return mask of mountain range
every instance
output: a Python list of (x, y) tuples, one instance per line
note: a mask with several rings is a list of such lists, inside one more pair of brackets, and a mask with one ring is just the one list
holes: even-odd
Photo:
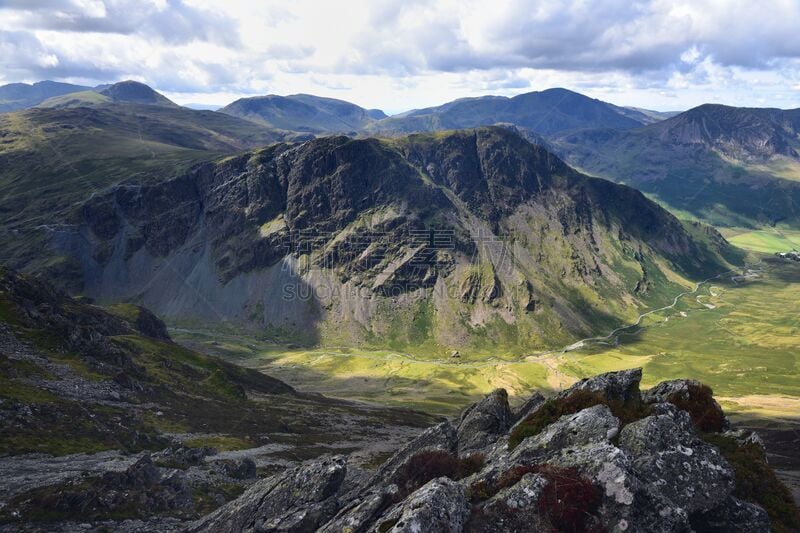
[[(633, 185), (684, 217), (738, 226), (795, 222), (800, 189), (789, 175), (797, 159), (796, 111), (738, 109), (707, 105), (667, 118), (615, 106), (561, 89), (504, 97), (471, 98), (391, 117), (342, 101), (305, 95), (240, 99), (216, 113), (179, 107), (144, 84), (125, 82), (55, 97), (29, 109), (0, 115), (2, 175), (0, 179), (0, 245), (10, 265), (22, 269), (44, 269), (67, 286), (106, 301), (134, 299), (174, 319), (228, 317), (272, 332), (277, 337), (313, 343), (322, 337), (348, 343), (390, 338), (397, 347), (418, 343), (476, 349), (480, 343), (507, 344), (513, 339), (526, 349), (569, 340), (636, 315), (635, 309), (662, 301), (678, 279), (693, 279), (742, 261), (716, 232), (699, 224), (681, 223), (632, 190), (575, 172), (566, 162), (590, 174)], [(356, 291), (358, 295), (275, 304), (271, 287), (290, 284), (312, 290)], [(451, 249), (415, 248), (410, 238), (433, 227), (449, 235)], [(398, 330), (385, 332), (387, 301), (400, 300)], [(298, 235), (316, 231), (312, 249), (299, 249)], [(492, 256), (493, 246), (512, 251), (508, 266)], [(433, 289), (458, 293), (451, 306)], [(480, 122), (505, 124), (499, 127), (467, 127)], [(418, 127), (432, 132), (403, 134)], [(439, 315), (439, 323), (418, 319)], [(353, 131), (348, 137), (332, 133), (338, 130)], [(475, 246), (484, 238), (495, 245)]]
[(47, 80), (38, 82), (33, 84), (19, 83), (14, 83), (0, 86), (0, 112), (12, 111), (32, 107), (50, 98), (77, 92), (90, 90), (90, 87), (51, 81)]
[[(673, 375), (691, 371), (718, 387), (731, 376), (736, 386), (717, 392), (734, 406), (794, 406), (793, 316), (762, 301), (791, 302), (797, 274), (791, 259), (757, 257), (733, 246), (712, 226), (800, 225), (798, 110), (744, 109), (708, 104), (676, 115), (616, 106), (560, 88), (506, 97), (466, 99), (392, 116), (339, 100), (308, 95), (245, 97), (216, 112), (183, 108), (143, 83), (130, 81), (91, 88), (48, 83), (0, 87), (6, 111), (0, 118), (0, 531), (345, 531), (796, 531), (800, 513), (778, 474), (795, 483), (794, 426), (765, 426), (766, 441), (728, 419), (707, 384)], [(668, 340), (626, 352), (653, 332)], [(453, 419), (373, 403), (432, 409)], [(630, 363), (646, 367), (653, 388), (641, 391), (643, 372)]]
[(800, 220), (800, 109), (791, 110), (743, 108), (707, 104), (639, 129), (624, 131), (607, 128), (566, 133), (550, 139), (554, 149), (574, 165), (592, 174), (622, 181), (650, 194), (674, 209), (721, 226), (770, 226), (780, 222), (797, 227)]
[[(219, 159), (219, 153), (197, 144), (185, 157), (207, 158), (194, 166), (159, 155), (157, 165), (120, 181), (109, 180), (109, 168), (90, 161), (75, 161), (98, 174), (72, 179), (69, 194), (58, 195), (53, 183), (37, 193), (34, 219), (9, 205), (5, 211), (4, 253), (17, 269), (44, 269), (70, 288), (104, 301), (139, 301), (171, 319), (219, 320), (221, 316), (295, 342), (390, 343), (399, 346), (456, 346), (470, 351), (491, 344), (530, 349), (571, 339), (634, 317), (638, 309), (665, 301), (677, 286), (674, 280), (721, 272), (740, 259), (718, 234), (709, 228), (684, 224), (633, 189), (577, 173), (544, 148), (532, 144), (511, 128), (494, 127), (387, 139), (329, 136), (302, 142), (283, 142)], [(7, 160), (21, 165), (19, 182), (31, 183), (22, 173), (29, 165), (21, 154), (11, 153)], [(199, 116), (209, 113), (151, 105), (150, 110)], [(186, 154), (187, 148), (160, 142), (166, 154)], [(79, 113), (78, 109), (29, 111), (38, 117), (43, 113)], [(92, 110), (93, 124), (104, 123), (103, 107)], [(95, 157), (107, 165), (114, 152)], [(159, 130), (151, 124), (145, 129), (152, 138)], [(98, 150), (114, 150), (114, 145), (98, 145)], [(174, 141), (176, 120), (167, 137)], [(85, 143), (80, 127), (75, 142)]]
[[(387, 117), (382, 111), (366, 109), (346, 101), (303, 94), (286, 96), (270, 95), (240, 99), (220, 109), (219, 113), (239, 118), (269, 130), (316, 136), (343, 133), (353, 136), (402, 136), (410, 133), (451, 130), (498, 124), (513, 125), (532, 142), (547, 147), (584, 172), (637, 187), (682, 217), (700, 220), (721, 226), (755, 228), (779, 224), (800, 228), (800, 157), (798, 153), (798, 110), (739, 108), (709, 104), (681, 113), (664, 113), (610, 104), (564, 89), (550, 89), (511, 97), (490, 96), (460, 99), (435, 107), (414, 110)], [(14, 84), (0, 88), (6, 110), (35, 105), (43, 108), (100, 107), (115, 104), (150, 104), (178, 107), (143, 83), (128, 82), (90, 88), (44, 81), (34, 85)]]

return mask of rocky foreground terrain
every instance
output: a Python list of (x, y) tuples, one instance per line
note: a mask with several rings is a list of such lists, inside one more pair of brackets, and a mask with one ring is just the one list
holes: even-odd
[(0, 268), (0, 529), (75, 530), (75, 521), (106, 524), (111, 519), (114, 529), (139, 528), (159, 531), (202, 516), (237, 496), (260, 477), (322, 454), (348, 453), (355, 465), (387, 456), (395, 447), (437, 420), (433, 417), (410, 411), (367, 406), (299, 392), (277, 379), (181, 348), (170, 340), (163, 323), (143, 308), (125, 305), (107, 309), (70, 297), (44, 281)]
[(790, 494), (769, 466), (761, 439), (754, 433), (732, 428), (708, 387), (692, 380), (674, 380), (640, 392), (640, 368), (588, 378), (548, 399), (536, 391), (514, 410), (501, 388), (464, 410), (459, 419), (439, 421), (418, 413), (365, 406), (300, 393), (276, 379), (183, 349), (170, 341), (162, 322), (143, 308), (124, 306), (110, 310), (70, 297), (40, 280), (1, 270), (0, 287), (0, 531), (188, 531), (192, 532), (285, 531), (365, 532), (552, 531), (798, 531), (800, 516)]
[[(511, 410), (505, 390), (499, 389), (465, 410), (458, 420), (442, 422), (421, 433), (374, 470), (354, 467), (346, 455), (326, 455), (253, 482), (242, 495), (193, 523), (174, 511), (190, 502), (193, 465), (201, 464), (209, 451), (175, 447), (143, 456), (126, 468), (46, 491), (34, 491), (3, 509), (5, 519), (13, 522), (4, 529), (83, 531), (103, 530), (216, 532), (263, 531), (384, 532), (527, 531), (798, 531), (800, 515), (789, 494), (766, 463), (763, 445), (756, 434), (732, 428), (706, 386), (691, 380), (666, 381), (647, 391), (639, 391), (640, 368), (587, 378), (549, 400), (535, 392), (519, 409)], [(94, 512), (119, 502), (149, 508), (149, 519), (90, 522)], [(84, 520), (51, 524), (25, 524), (24, 517), (38, 506), (50, 512), (67, 511)], [(255, 478), (255, 465), (226, 461), (217, 466), (218, 475), (232, 479)]]
[(253, 484), (242, 496), (189, 526), (187, 531), (347, 531), (352, 532), (559, 531), (796, 531), (800, 524), (798, 510), (765, 461), (763, 446), (757, 434), (732, 429), (708, 388), (690, 379), (664, 382), (643, 393), (639, 391), (640, 368), (585, 379), (549, 400), (536, 393), (516, 411), (510, 410), (505, 390), (499, 389), (465, 410), (459, 420), (437, 424), (407, 444), (374, 472), (351, 472), (345, 457), (335, 456), (308, 463)]

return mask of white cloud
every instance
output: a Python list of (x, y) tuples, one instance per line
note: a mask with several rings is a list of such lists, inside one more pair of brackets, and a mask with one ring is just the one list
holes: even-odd
[(349, 99), (361, 105), (395, 111), (439, 103), (458, 97), (489, 93), (506, 95), (560, 85), (619, 103), (660, 108), (686, 107), (719, 96), (733, 103), (775, 98), (795, 107), (800, 53), (800, 3), (795, 0), (651, 0), (632, 3), (628, 0), (496, 0), (490, 3), (476, 0), (347, 0), (335, 3), (304, 0), (259, 2), (203, 0), (6, 0), (0, 3), (0, 75), (6, 82), (50, 78), (97, 83), (132, 77), (148, 82), (177, 100), (225, 104), (232, 95), (307, 92)]

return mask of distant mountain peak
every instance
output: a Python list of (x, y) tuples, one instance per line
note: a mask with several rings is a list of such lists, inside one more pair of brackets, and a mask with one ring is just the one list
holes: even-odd
[(414, 132), (469, 128), (500, 123), (512, 124), (540, 135), (551, 135), (573, 130), (592, 128), (610, 128), (619, 130), (639, 128), (652, 121), (645, 116), (584, 95), (568, 89), (558, 87), (524, 93), (512, 97), (498, 96), (486, 96), (462, 98), (434, 107), (414, 110), (384, 119), (368, 126), (368, 131), (373, 133), (395, 135)]
[(0, 86), (0, 112), (12, 111), (32, 107), (37, 105), (50, 98), (72, 93), (90, 90), (90, 87), (81, 86), (77, 85), (49, 80), (44, 80), (32, 84), (24, 83), (13, 83)]
[(126, 80), (111, 85), (100, 90), (100, 94), (107, 96), (115, 102), (138, 103), (142, 104), (165, 105), (176, 106), (176, 104), (144, 83), (131, 80)]
[(219, 110), (224, 113), (276, 128), (317, 133), (330, 132), (346, 133), (360, 131), (372, 122), (387, 117), (381, 110), (368, 110), (350, 102), (338, 99), (301, 93), (285, 96), (272, 94), (239, 99)]
[(743, 108), (711, 103), (698, 106), (653, 126), (660, 139), (685, 144), (703, 144), (729, 157), (743, 161), (758, 159), (767, 159), (776, 155), (798, 158), (798, 150), (797, 136), (800, 132), (800, 110), (783, 110), (775, 108)]

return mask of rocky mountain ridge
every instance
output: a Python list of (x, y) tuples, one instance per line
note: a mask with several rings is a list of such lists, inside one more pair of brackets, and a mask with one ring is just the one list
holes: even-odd
[(372, 473), (349, 471), (344, 457), (332, 457), (299, 466), (254, 484), (243, 495), (191, 525), (187, 531), (348, 531), (352, 532), (571, 531), (740, 531), (744, 532), (787, 531), (800, 526), (800, 516), (787, 491), (768, 468), (759, 436), (731, 428), (707, 387), (690, 380), (667, 381), (643, 393), (639, 392), (640, 368), (587, 378), (548, 400), (536, 393), (517, 410), (510, 410), (505, 390), (498, 390), (466, 409), (457, 421), (444, 423), (429, 429), (403, 447)]
[[(123, 184), (93, 196), (72, 215), (70, 223), (48, 230), (51, 246), (64, 260), (50, 264), (54, 276), (76, 282), (75, 289), (108, 301), (135, 299), (167, 316), (218, 320), (222, 316), (285, 332), (304, 331), (304, 342), (316, 342), (324, 329), (326, 338), (348, 344), (367, 338), (394, 335), (403, 343), (431, 340), (453, 346), (467, 346), (476, 327), (500, 343), (519, 338), (528, 347), (548, 341), (548, 330), (563, 340), (608, 323), (670, 292), (669, 270), (691, 278), (729, 269), (729, 246), (713, 231), (683, 224), (632, 189), (580, 175), (541, 147), (532, 145), (512, 130), (496, 127), (391, 140), (327, 137), (299, 144), (282, 143), (221, 161), (200, 165), (183, 175), (154, 184)], [(434, 321), (426, 331), (409, 330), (420, 312), (433, 315)], [(600, 304), (593, 307), (578, 291), (595, 293)], [(386, 332), (390, 322), (400, 325), (400, 332)], [(394, 321), (383, 320), (385, 311), (393, 313)]]

